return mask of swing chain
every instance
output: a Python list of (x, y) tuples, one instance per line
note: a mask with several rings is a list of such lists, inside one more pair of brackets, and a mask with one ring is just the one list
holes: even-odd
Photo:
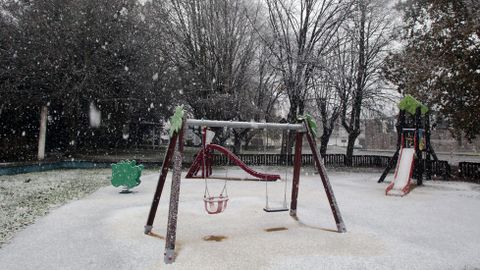
[[(266, 202), (265, 206), (264, 211), (269, 212), (275, 212), (286, 211), (288, 210), (287, 201), (287, 186), (288, 188), (287, 181), (288, 177), (287, 176), (287, 166), (286, 161), (284, 161), (285, 169), (285, 177), (284, 182), (285, 180), (284, 193), (284, 198), (282, 207), (276, 208), (270, 208), (269, 204), (268, 187), (268, 181), (265, 181), (265, 194)], [(266, 129), (264, 129), (264, 135), (266, 138), (266, 144), (264, 144), (264, 161), (266, 165), (266, 150), (268, 143), (268, 137), (266, 131)], [(288, 132), (287, 135), (288, 137)]]
[(204, 207), (208, 214), (217, 214), (223, 212), (227, 206), (227, 203), (229, 199), (228, 196), (227, 185), (227, 181), (225, 180), (223, 188), (219, 196), (211, 196), (208, 187), (207, 173), (208, 174), (206, 166), (206, 160), (208, 157), (206, 150), (206, 141), (207, 131), (204, 127), (202, 137), (202, 151), (203, 159), (202, 176), (204, 180), (205, 184), (204, 196), (203, 201), (204, 199)]

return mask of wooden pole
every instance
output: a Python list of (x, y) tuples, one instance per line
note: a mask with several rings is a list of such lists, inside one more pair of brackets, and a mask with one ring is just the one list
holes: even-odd
[(316, 166), (324, 187), (330, 206), (333, 215), (337, 226), (337, 230), (340, 234), (346, 232), (346, 228), (342, 217), (337, 203), (327, 174), (320, 155), (315, 141), (312, 135), (312, 131), (306, 122), (304, 122), (307, 131), (305, 134), (309, 143), (311, 150)]
[(168, 148), (163, 161), (161, 170), (156, 189), (154, 196), (145, 228), (144, 233), (147, 234), (151, 232), (153, 224), (159, 203), (164, 186), (171, 162), (172, 158), (176, 145), (178, 134), (175, 133), (170, 140)]
[(416, 162), (414, 162), (414, 170), (417, 181), (417, 185), (419, 186), (423, 184), (424, 163), (423, 154), (419, 147), (420, 137), (419, 131), (422, 127), (421, 122), (421, 108), (417, 106), (415, 114), (415, 129), (416, 131), (414, 136), (416, 137), (415, 139), (417, 143), (415, 144)]
[(425, 167), (426, 173), (426, 178), (427, 180), (431, 180), (432, 170), (432, 158), (431, 154), (430, 135), (430, 113), (428, 110), (425, 115), (424, 123), (425, 137), (425, 147), (424, 151), (426, 151), (426, 169)]
[(300, 171), (301, 166), (302, 148), (302, 140), (304, 133), (298, 132), (296, 134), (295, 148), (294, 165), (293, 175), (292, 186), (291, 202), (290, 209), (290, 216), (296, 217), (297, 202), (299, 185)]
[(174, 163), (171, 189), (167, 230), (165, 248), (164, 258), (164, 262), (168, 264), (173, 263), (175, 259), (175, 247), (176, 235), (178, 212), (178, 208), (180, 192), (181, 174), (182, 165), (184, 148), (184, 134), (185, 120), (184, 120), (181, 128), (178, 135), (178, 141), (177, 150), (174, 155)]
[(386, 168), (377, 182), (380, 183), (384, 182), (385, 178), (396, 163), (399, 155), (400, 150), (403, 146), (401, 145), (402, 141), (401, 138), (403, 130), (405, 123), (405, 110), (400, 110), (396, 126), (397, 134), (397, 144), (396, 151), (390, 160)]
[(40, 128), (39, 132), (38, 151), (38, 160), (44, 160), (45, 156), (46, 133), (47, 126), (48, 108), (47, 106), (42, 106), (40, 116)]

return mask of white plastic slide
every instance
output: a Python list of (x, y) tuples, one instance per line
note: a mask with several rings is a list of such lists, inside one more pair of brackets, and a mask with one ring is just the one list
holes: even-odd
[(398, 195), (402, 196), (408, 193), (409, 191), (414, 162), (415, 148), (402, 148), (397, 163), (394, 179), (389, 185), (386, 190), (386, 195)]

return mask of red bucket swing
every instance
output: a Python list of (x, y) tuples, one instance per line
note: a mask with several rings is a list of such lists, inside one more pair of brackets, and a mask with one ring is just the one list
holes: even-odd
[(207, 157), (206, 144), (209, 144), (213, 139), (215, 133), (204, 128), (202, 131), (202, 145), (203, 149), (202, 154), (203, 156), (202, 173), (205, 183), (205, 187), (203, 200), (205, 209), (208, 214), (217, 214), (221, 213), (226, 209), (229, 198), (227, 188), (227, 183), (225, 179), (223, 188), (219, 196), (211, 196), (208, 188), (206, 168), (206, 161)]
[(224, 186), (219, 196), (211, 196), (209, 192), (207, 183), (205, 180), (205, 188), (204, 199), (203, 197), (205, 209), (206, 210), (208, 214), (217, 214), (221, 213), (226, 209), (227, 205), (229, 199), (226, 187), (226, 180)]

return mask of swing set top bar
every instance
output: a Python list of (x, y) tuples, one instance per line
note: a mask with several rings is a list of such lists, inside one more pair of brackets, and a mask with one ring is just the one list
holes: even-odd
[(229, 121), (203, 120), (192, 119), (186, 119), (186, 126), (196, 126), (219, 127), (241, 128), (262, 129), (275, 129), (290, 130), (305, 131), (304, 125), (300, 124), (278, 123), (273, 123), (251, 122)]

